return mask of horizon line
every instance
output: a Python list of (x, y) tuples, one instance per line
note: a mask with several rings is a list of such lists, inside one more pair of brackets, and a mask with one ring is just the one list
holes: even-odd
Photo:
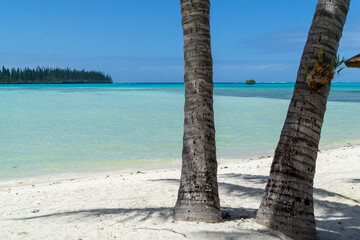
[[(184, 84), (184, 82), (112, 82), (112, 84)], [(295, 81), (291, 82), (258, 82), (252, 85), (261, 84), (286, 84), (295, 83)], [(215, 82), (212, 84), (244, 84), (249, 85), (244, 82)], [(360, 81), (358, 82), (340, 81), (338, 82), (334, 82), (331, 84), (338, 83), (360, 83)]]

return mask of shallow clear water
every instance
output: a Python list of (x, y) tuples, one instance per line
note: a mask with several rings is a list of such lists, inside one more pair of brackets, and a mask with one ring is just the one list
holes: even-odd
[[(0, 179), (39, 175), (53, 173), (123, 169), (127, 167), (169, 163), (174, 161), (179, 162), (181, 158), (183, 125), (184, 88), (182, 84), (96, 84), (92, 85), (0, 85)], [(256, 155), (272, 154), (276, 146), (292, 92), (293, 84), (258, 84), (251, 86), (240, 84), (216, 84), (215, 89), (214, 104), (216, 127), (217, 153), (218, 158), (238, 158)], [(325, 119), (320, 147), (332, 147), (359, 140), (360, 129), (360, 84), (333, 84)]]

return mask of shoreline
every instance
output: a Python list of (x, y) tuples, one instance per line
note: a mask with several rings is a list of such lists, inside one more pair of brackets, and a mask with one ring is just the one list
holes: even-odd
[[(0, 199), (2, 199), (2, 210), (0, 214), (0, 239), (7, 239), (94, 239), (166, 239), (171, 238), (180, 239), (287, 239), (280, 233), (257, 224), (253, 222), (268, 178), (272, 158), (265, 157), (256, 159), (241, 159), (225, 162), (219, 159), (218, 177), (221, 206), (224, 221), (217, 224), (178, 222), (172, 220), (172, 210), (176, 200), (181, 168), (142, 170), (127, 172), (112, 171), (114, 172), (91, 173), (78, 178), (69, 178), (57, 181), (47, 181), (36, 183), (15, 183), (11, 186), (0, 187)], [(314, 184), (314, 200), (318, 234), (318, 239), (356, 239), (360, 234), (360, 145), (349, 145), (345, 147), (319, 151)]]
[[(139, 171), (144, 172), (164, 170), (181, 170), (181, 159), (172, 159), (168, 160), (164, 160), (152, 162), (149, 160), (142, 162), (131, 164), (125, 164), (121, 163), (112, 167), (109, 166), (101, 169), (95, 168), (89, 168), (81, 171), (79, 170), (61, 171), (45, 173), (35, 174), (34, 175), (28, 174), (22, 177), (18, 177), (0, 178), (0, 188), (15, 186), (20, 182), (24, 185), (28, 185), (41, 183), (62, 181), (70, 179), (77, 179), (90, 178), (96, 176), (106, 175), (113, 174), (111, 175), (128, 174), (135, 174)], [(273, 156), (273, 150), (271, 155), (269, 152), (238, 158), (234, 157), (232, 158), (221, 158), (217, 159), (219, 168), (220, 169), (221, 165), (232, 164), (239, 161), (246, 162), (269, 158), (272, 160)], [(349, 147), (360, 147), (360, 141), (351, 141), (355, 143), (348, 142), (339, 146), (339, 144), (335, 144), (332, 146), (327, 146), (326, 148), (320, 149), (319, 153)], [(122, 164), (122, 168), (118, 167)]]

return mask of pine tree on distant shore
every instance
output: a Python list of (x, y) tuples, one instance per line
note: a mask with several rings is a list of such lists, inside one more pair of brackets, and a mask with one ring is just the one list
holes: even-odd
[(67, 69), (37, 67), (36, 69), (24, 68), (26, 69), (12, 68), (11, 70), (2, 66), (2, 68), (0, 71), (0, 84), (39, 84), (80, 83), (112, 83), (112, 79), (110, 75), (106, 75), (102, 72), (96, 71), (92, 71), (78, 70), (66, 68)]

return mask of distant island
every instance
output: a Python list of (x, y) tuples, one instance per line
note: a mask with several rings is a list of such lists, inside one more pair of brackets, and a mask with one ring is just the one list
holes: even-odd
[(256, 81), (252, 79), (253, 80), (247, 80), (246, 79), (245, 84), (247, 84), (251, 85), (256, 83)]
[(3, 66), (0, 72), (0, 84), (58, 84), (81, 83), (112, 83), (112, 79), (110, 75), (97, 71), (92, 71), (78, 70), (66, 68), (65, 69), (55, 68), (50, 68), (38, 67), (35, 69), (24, 68), (26, 69), (12, 68), (11, 70)]

